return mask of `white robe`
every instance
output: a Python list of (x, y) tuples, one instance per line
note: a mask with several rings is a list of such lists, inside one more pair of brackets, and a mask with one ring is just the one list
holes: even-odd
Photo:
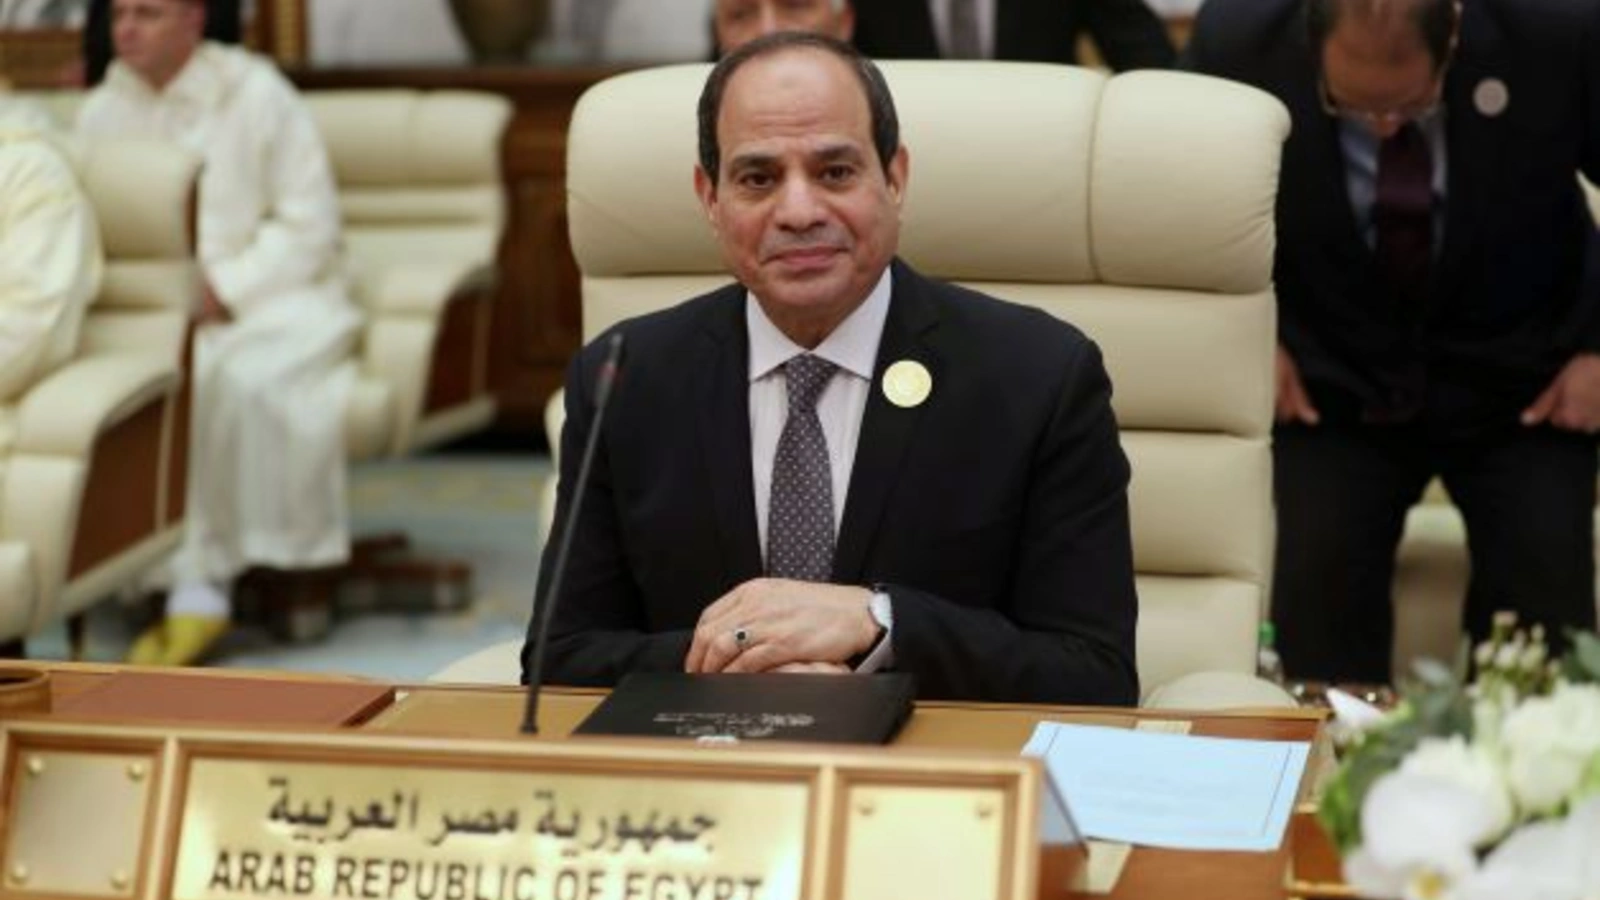
[(114, 62), (103, 85), (90, 94), (79, 117), (82, 136), (129, 135), (170, 139), (204, 156), (199, 195), (199, 257), (207, 280), (234, 320), (203, 328), (194, 341), (190, 474), (185, 538), (171, 573), (176, 581), (226, 581), (252, 565), (294, 569), (335, 565), (348, 557), (343, 421), (347, 395), (356, 374), (352, 354), (361, 318), (348, 298), (341, 271), (339, 207), (330, 164), (313, 119), (293, 88), (271, 63), (246, 51), (205, 43), (163, 91), (155, 92), (127, 67)]
[[(7, 406), (36, 381), (68, 360), (76, 350), (82, 321), (99, 288), (102, 271), (102, 253), (94, 211), (63, 154), (37, 117), (0, 93), (0, 407)], [(0, 450), (7, 442), (8, 429), (0, 421)]]

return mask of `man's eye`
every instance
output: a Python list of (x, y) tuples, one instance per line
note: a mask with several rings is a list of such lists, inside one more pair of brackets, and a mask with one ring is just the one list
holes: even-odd
[(822, 176), (825, 181), (834, 182), (841, 182), (850, 180), (854, 176), (854, 171), (853, 167), (842, 165), (832, 165), (823, 169)]
[(736, 183), (741, 187), (758, 190), (770, 187), (772, 180), (770, 175), (760, 172), (746, 172), (736, 177)]

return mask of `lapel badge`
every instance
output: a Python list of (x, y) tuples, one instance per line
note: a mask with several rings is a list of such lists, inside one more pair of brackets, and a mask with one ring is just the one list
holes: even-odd
[(1473, 94), (1474, 105), (1478, 112), (1487, 118), (1496, 118), (1503, 114), (1509, 106), (1510, 96), (1507, 84), (1499, 78), (1490, 77), (1482, 80), (1476, 85)]
[(932, 378), (927, 368), (919, 362), (912, 360), (900, 360), (891, 365), (884, 373), (882, 387), (883, 393), (888, 401), (899, 408), (908, 409), (921, 405), (931, 393), (932, 385)]

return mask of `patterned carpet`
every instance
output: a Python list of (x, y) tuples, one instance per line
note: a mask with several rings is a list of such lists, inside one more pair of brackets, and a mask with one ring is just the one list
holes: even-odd
[[(523, 636), (544, 538), (537, 514), (539, 489), (551, 471), (547, 456), (449, 454), (359, 465), (351, 471), (352, 522), (357, 535), (396, 530), (408, 534), (419, 553), (467, 561), (473, 572), (473, 598), (458, 613), (426, 610), (428, 598), (387, 596), (377, 604), (352, 597), (341, 603), (327, 637), (302, 643), (277, 642), (262, 625), (244, 624), (230, 633), (213, 664), (220, 666), (349, 673), (396, 681), (418, 681), (453, 660), (488, 645)], [(107, 601), (91, 613), (87, 657), (93, 661), (120, 660), (148, 609)], [(59, 628), (29, 641), (29, 655), (40, 658), (65, 658), (65, 632)]]

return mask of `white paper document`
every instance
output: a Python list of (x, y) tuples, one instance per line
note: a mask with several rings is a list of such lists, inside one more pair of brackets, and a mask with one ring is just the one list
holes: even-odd
[(1022, 753), (1042, 758), (1080, 831), (1089, 838), (1179, 849), (1254, 851), (1273, 851), (1280, 846), (1309, 754), (1308, 743), (1242, 740), (1155, 733), (1105, 727), (1040, 723)]

